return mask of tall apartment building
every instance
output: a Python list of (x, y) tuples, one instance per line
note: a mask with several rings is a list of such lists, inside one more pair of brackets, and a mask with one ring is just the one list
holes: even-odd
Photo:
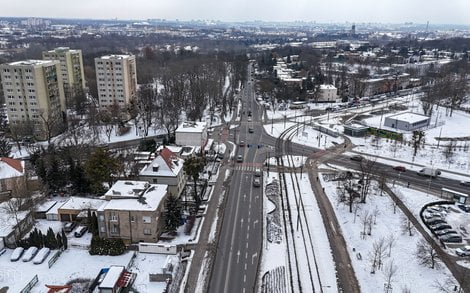
[(0, 72), (9, 122), (12, 131), (22, 135), (33, 135), (40, 139), (47, 139), (49, 135), (53, 136), (63, 131), (64, 125), (65, 99), (59, 61), (33, 60), (26, 60), (0, 65)]
[(83, 65), (82, 50), (74, 50), (67, 47), (59, 47), (53, 50), (43, 52), (43, 60), (56, 60), (60, 61), (60, 70), (64, 86), (64, 90), (67, 107), (73, 103), (73, 99), (76, 95), (85, 93), (86, 86)]
[(97, 83), (99, 103), (101, 109), (105, 109), (115, 104), (119, 105), (122, 108), (126, 107), (137, 95), (137, 86), (136, 63), (135, 55), (107, 55), (100, 58), (95, 58), (95, 64)]

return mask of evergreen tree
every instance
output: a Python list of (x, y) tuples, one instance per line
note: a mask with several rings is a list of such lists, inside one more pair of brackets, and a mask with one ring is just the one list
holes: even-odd
[(65, 234), (64, 230), (62, 230), (62, 237), (63, 247), (65, 251), (68, 247), (68, 240)]
[(165, 229), (170, 232), (175, 232), (179, 225), (180, 225), (182, 210), (179, 200), (176, 196), (171, 195), (170, 194), (165, 201)]
[(49, 228), (47, 232), (46, 237), (49, 246), (48, 247), (48, 248), (53, 249), (57, 249), (58, 247), (57, 240), (55, 234), (52, 229), (53, 228)]
[(56, 236), (57, 242), (57, 244), (59, 249), (63, 247), (63, 243), (61, 234), (59, 233), (58, 232)]
[(194, 182), (194, 197), (196, 204), (197, 208), (199, 206), (202, 200), (200, 197), (197, 192), (197, 181), (199, 178), (199, 174), (203, 171), (205, 163), (205, 162), (204, 158), (194, 157), (189, 157), (191, 158), (187, 158), (184, 162), (183, 168), (186, 174), (192, 178)]
[(89, 180), (90, 180), (91, 188), (94, 192), (99, 193), (104, 191), (103, 183), (107, 183), (110, 187), (113, 182), (113, 175), (118, 174), (122, 167), (122, 163), (118, 159), (113, 157), (111, 153), (107, 150), (103, 148), (98, 148), (88, 159), (85, 164), (85, 172)]
[(3, 134), (1, 135), (0, 136), (0, 157), (9, 157), (10, 155), (12, 146), (11, 146), (9, 142)]

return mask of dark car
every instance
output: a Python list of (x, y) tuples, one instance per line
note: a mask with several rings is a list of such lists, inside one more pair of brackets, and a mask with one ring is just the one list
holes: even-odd
[(470, 206), (465, 205), (461, 204), (460, 205), (459, 203), (458, 208), (467, 213), (470, 213)]
[(406, 171), (406, 168), (403, 166), (396, 166), (392, 168), (397, 171), (404, 172)]
[(445, 235), (441, 237), (440, 236), (440, 240), (443, 242), (452, 243), (461, 243), (462, 241), (462, 237), (459, 235), (451, 234), (447, 234), (449, 235)]
[(470, 181), (462, 181), (461, 180), (460, 185), (468, 187), (470, 187)]
[(457, 231), (450, 229), (443, 229), (445, 230), (440, 230), (435, 232), (436, 236), (441, 236), (451, 234), (456, 234), (457, 236), (458, 232)]
[(246, 146), (245, 145), (245, 143), (243, 140), (239, 142), (239, 146), (242, 147)]
[(428, 219), (426, 220), (425, 218), (425, 222), (429, 225), (434, 225), (443, 224), (447, 222), (444, 219), (440, 218), (430, 218), (432, 219)]
[(82, 237), (86, 232), (88, 228), (85, 226), (79, 226), (74, 233), (74, 236), (78, 238)]
[(65, 232), (69, 233), (76, 227), (77, 223), (75, 222), (69, 222), (65, 224), (63, 229), (64, 229)]
[(438, 224), (430, 226), (430, 227), (433, 231), (437, 231), (445, 229), (452, 229), (452, 226), (448, 225), (450, 224), (443, 223), (439, 223), (441, 224)]
[(355, 161), (363, 161), (364, 157), (363, 157), (359, 155), (355, 155), (349, 158), (352, 160)]
[(254, 130), (251, 126), (249, 129), (249, 133), (253, 133), (254, 131)]

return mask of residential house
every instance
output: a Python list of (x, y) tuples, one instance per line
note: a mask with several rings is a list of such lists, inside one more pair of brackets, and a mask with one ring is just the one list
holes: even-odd
[(164, 225), (162, 215), (164, 211), (164, 201), (168, 194), (168, 185), (141, 183), (144, 185), (134, 185), (138, 187), (146, 186), (143, 191), (129, 192), (131, 187), (119, 180), (111, 189), (112, 191), (109, 196), (110, 199), (98, 208), (98, 216), (99, 236), (105, 238), (116, 238), (121, 239), (127, 244), (142, 242), (156, 242), (163, 231)]
[(330, 84), (322, 84), (324, 85), (320, 85), (318, 95), (317, 102), (336, 102), (337, 98), (338, 100), (337, 88), (334, 86)]
[(179, 197), (185, 186), (186, 182), (186, 177), (183, 168), (184, 160), (180, 158), (168, 148), (166, 147), (159, 151), (158, 156), (149, 164), (142, 169), (139, 174), (139, 179), (154, 184), (164, 184), (168, 185), (169, 191), (171, 194)]
[[(106, 200), (93, 198), (81, 197), (72, 196), (64, 203), (57, 209), (58, 215), (58, 219), (61, 221), (75, 221), (80, 218), (86, 218), (88, 210), (95, 212)], [(55, 208), (53, 207), (50, 209), (52, 210)]]
[(22, 211), (17, 202), (14, 202), (18, 199), (10, 199), (10, 200), (0, 203), (0, 243), (2, 243), (7, 247), (14, 248), (18, 239), (20, 239), (31, 229), (34, 222), (32, 213), (28, 210)]
[(19, 191), (25, 183), (25, 162), (21, 160), (13, 159), (12, 158), (0, 157), (0, 202), (8, 199), (12, 196), (17, 196)]
[(203, 149), (207, 142), (208, 136), (206, 122), (184, 122), (175, 130), (176, 136), (176, 144), (182, 146), (194, 146)]

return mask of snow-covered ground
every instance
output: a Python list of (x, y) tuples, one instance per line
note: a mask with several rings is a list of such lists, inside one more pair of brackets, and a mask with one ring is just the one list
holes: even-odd
[[(292, 276), (296, 284), (299, 277), (303, 289), (310, 293), (321, 288), (323, 292), (338, 292), (335, 267), (329, 243), (319, 209), (309, 181), (308, 176), (293, 173), (292, 175), (286, 174), (287, 195), (284, 200), (290, 201), (290, 210), (284, 212), (289, 213), (294, 222), (289, 224), (295, 227), (299, 218), (300, 228), (295, 230), (292, 236), (290, 227), (284, 227), (280, 229), (289, 231), (287, 242), (284, 233), (278, 234), (278, 241), (268, 241), (267, 235), (276, 235), (276, 232), (269, 231), (270, 227), (265, 227), (262, 264), (261, 265), (261, 273), (267, 286), (275, 288), (282, 285), (287, 286), (287, 279), (289, 274), (287, 258), (289, 250), (291, 260), (298, 265), (298, 272), (295, 265), (292, 266)], [(264, 216), (276, 210), (276, 205), (267, 196), (265, 190), (263, 203), (264, 207)], [(276, 180), (279, 180), (279, 174), (271, 172), (268, 174), (264, 172), (264, 187)], [(297, 213), (296, 201), (300, 206), (300, 214)], [(271, 216), (270, 221), (276, 221)], [(277, 207), (278, 212), (282, 209)], [(299, 186), (297, 185), (296, 176)], [(297, 257), (293, 258), (296, 253)]]
[[(291, 138), (292, 142), (304, 145), (321, 149), (326, 149), (331, 147), (337, 144), (341, 144), (344, 141), (342, 137), (335, 137), (326, 134), (317, 130), (310, 126), (305, 126), (299, 125), (299, 127), (292, 130), (289, 133), (294, 135)], [(282, 123), (268, 124), (264, 124), (265, 131), (270, 135), (277, 138), (287, 129), (296, 124), (297, 123), (291, 122)]]
[[(393, 261), (393, 265), (397, 267), (396, 273), (392, 280), (393, 291), (400, 291), (407, 287), (412, 292), (441, 292), (434, 286), (436, 281), (445, 279), (450, 273), (444, 265), (438, 269), (432, 269), (420, 265), (415, 255), (417, 243), (424, 238), (418, 233), (414, 232), (412, 237), (402, 231), (403, 215), (399, 208), (394, 209), (393, 201), (386, 195), (380, 196), (380, 191), (374, 183), (365, 204), (357, 204), (357, 211), (349, 212), (349, 207), (345, 204), (338, 203), (338, 183), (333, 181), (327, 181), (320, 175), (322, 184), (334, 208), (350, 253), (353, 266), (363, 292), (383, 292), (386, 274), (386, 269)], [(387, 246), (383, 262), (383, 267), (372, 274), (371, 256), (374, 244), (377, 245), (382, 237), (386, 243), (392, 237), (396, 240), (390, 251)], [(367, 214), (370, 218), (371, 235), (362, 236), (363, 224)], [(419, 205), (433, 199), (419, 196), (419, 199), (412, 199), (411, 205)], [(416, 195), (405, 193), (402, 198), (410, 197)]]

